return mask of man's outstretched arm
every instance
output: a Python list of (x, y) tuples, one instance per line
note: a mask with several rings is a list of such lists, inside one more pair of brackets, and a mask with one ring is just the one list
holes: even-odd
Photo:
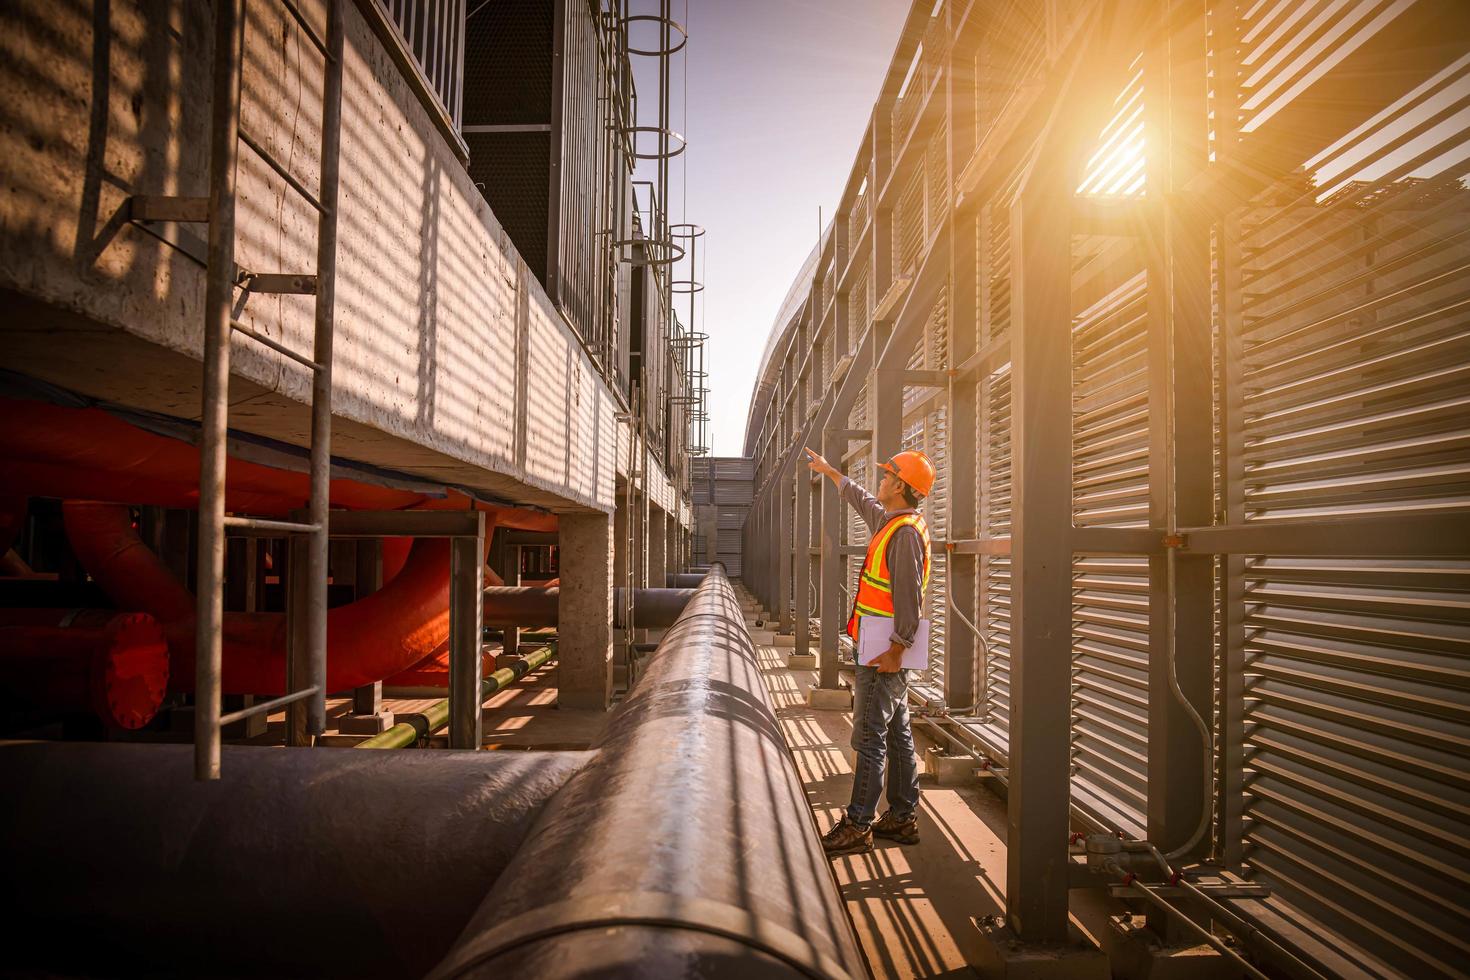
[(840, 498), (855, 508), (871, 532), (875, 532), (881, 525), (885, 514), (884, 509), (869, 492), (828, 463), (821, 455), (807, 448), (809, 470), (828, 477), (838, 489)]
[(837, 468), (828, 463), (825, 458), (810, 448), (804, 448), (808, 458), (808, 469), (827, 477), (840, 489), (844, 476)]

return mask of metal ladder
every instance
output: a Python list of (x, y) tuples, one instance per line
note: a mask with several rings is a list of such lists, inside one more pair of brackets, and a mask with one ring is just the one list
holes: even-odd
[[(326, 38), (321, 36), (292, 0), (278, 0), (324, 59), (320, 191), (314, 194), (239, 124), (244, 33), (243, 0), (217, 0), (210, 142), (210, 191), (206, 209), (195, 199), (147, 199), (156, 214), (178, 209), (209, 221), (204, 334), (196, 636), (195, 779), (219, 779), (222, 726), (288, 706), (287, 745), (306, 745), (325, 730), (326, 635), (333, 328), (344, 32), (342, 0), (329, 0)], [(225, 500), (231, 331), (284, 355), (312, 373), (310, 495), (306, 520), (266, 520), (225, 515)], [(286, 695), (222, 715), (222, 645), (225, 536), (229, 533), (290, 537), (287, 616), (289, 627)], [(316, 275), (242, 273), (235, 265), (235, 213), (238, 154), (241, 141), (319, 215)], [(315, 294), (314, 344), (309, 358), (233, 319), (231, 309), (237, 285), (256, 293)]]

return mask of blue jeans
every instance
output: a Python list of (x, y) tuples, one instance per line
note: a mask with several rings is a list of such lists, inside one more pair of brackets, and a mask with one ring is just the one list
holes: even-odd
[(873, 821), (883, 784), (885, 756), (888, 760), (887, 801), (890, 809), (900, 818), (912, 816), (918, 807), (919, 797), (917, 762), (907, 703), (908, 669), (886, 674), (879, 673), (875, 667), (857, 666), (855, 673), (854, 719), (851, 744), (857, 755), (852, 793), (846, 816), (853, 823), (864, 828)]

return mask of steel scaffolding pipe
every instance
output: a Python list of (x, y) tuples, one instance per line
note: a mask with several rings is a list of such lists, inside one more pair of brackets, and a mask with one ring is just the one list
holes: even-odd
[[(319, 976), (363, 978), (421, 976), (445, 952), (518, 848), (547, 799), (591, 757), (587, 752), (285, 752), (269, 747), (225, 746), (226, 780), (201, 784), (191, 780), (191, 746), (106, 743), (0, 743), (0, 783), (20, 788), (0, 814), (0, 861), (19, 887), (4, 889), (0, 909), (8, 928), (6, 966), (72, 975)], [(81, 794), (86, 805), (58, 805)]]
[[(503, 586), (484, 589), (483, 626), (494, 629), (556, 627), (559, 619), (559, 587), (528, 587)], [(673, 625), (695, 593), (693, 588), (640, 588), (632, 590), (632, 605), (634, 625), (639, 628), (666, 628)], [(614, 589), (614, 628), (623, 628), (624, 587)]]
[(739, 603), (722, 569), (712, 571), (653, 655), (595, 745), (598, 754), (549, 803), (534, 832), (492, 888), (453, 949), (432, 973), (431, 978), (525, 976), (866, 977), (866, 970), (819, 844), (805, 794), (770, 704)]

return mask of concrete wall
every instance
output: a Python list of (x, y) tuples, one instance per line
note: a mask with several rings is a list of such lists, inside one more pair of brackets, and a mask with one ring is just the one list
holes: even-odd
[[(534, 278), (355, 5), (347, 2), (333, 449), (340, 455), (561, 510), (612, 509), (620, 443), (616, 400)], [(0, 288), (9, 313), (0, 323), (0, 366), (125, 405), (187, 418), (198, 416), (203, 282), (203, 225), (142, 227), (126, 219), (130, 194), (207, 195), (211, 6), (194, 0), (117, 0), (95, 3), (16, 0), (0, 6), (0, 153), (6, 177), (0, 204)], [(314, 189), (318, 167), (321, 58), (278, 3), (249, 0), (241, 125)], [(315, 215), (242, 144), (237, 264), (259, 272), (314, 272)], [(304, 445), (310, 380), (295, 364), (239, 338), (233, 344), (232, 426)], [(242, 321), (298, 350), (311, 349), (311, 298), (237, 294)], [(664, 474), (649, 473), (654, 502), (687, 520)], [(320, 3), (306, 2), (307, 17), (324, 25)]]

